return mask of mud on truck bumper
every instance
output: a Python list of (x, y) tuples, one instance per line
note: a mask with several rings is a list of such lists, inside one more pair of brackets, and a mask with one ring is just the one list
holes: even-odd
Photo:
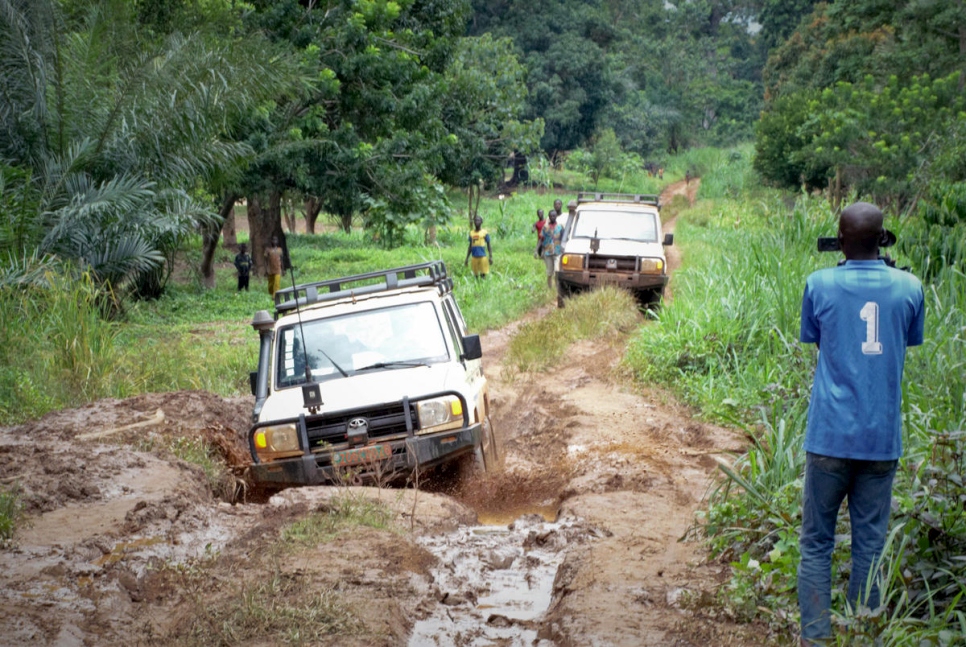
[(569, 271), (562, 270), (557, 273), (557, 279), (562, 289), (583, 289), (603, 285), (611, 285), (632, 290), (661, 289), (665, 287), (668, 281), (668, 275), (647, 274), (624, 272), (614, 272), (590, 270)]
[(348, 474), (374, 480), (389, 479), (411, 473), (417, 469), (428, 469), (474, 450), (483, 443), (482, 423), (469, 423), (465, 416), (462, 427), (422, 434), (414, 427), (412, 417), (404, 423), (409, 403), (391, 409), (384, 409), (380, 421), (391, 420), (396, 428), (374, 425), (373, 433), (364, 444), (350, 445), (345, 438), (343, 420), (358, 416), (359, 411), (339, 414), (336, 422), (330, 416), (304, 416), (283, 422), (294, 423), (299, 437), (299, 454), (267, 461), (260, 460), (255, 444), (255, 434), (263, 425), (254, 426), (248, 435), (254, 461), (249, 471), (256, 484), (282, 486), (319, 484), (340, 482)]

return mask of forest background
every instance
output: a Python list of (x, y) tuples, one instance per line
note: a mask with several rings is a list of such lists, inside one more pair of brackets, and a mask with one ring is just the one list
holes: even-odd
[[(735, 558), (735, 577), (724, 607), (758, 622), (766, 608), (778, 633), (791, 632), (801, 412), (775, 403), (801, 401), (814, 361), (794, 345), (798, 291), (805, 272), (823, 263), (810, 253), (814, 236), (830, 232), (841, 201), (861, 197), (883, 205), (900, 237), (899, 258), (928, 283), (935, 344), (914, 367), (907, 416), (913, 442), (899, 487), (904, 533), (890, 550), (891, 581), (903, 585), (872, 618), (839, 618), (853, 642), (869, 632), (899, 644), (959, 644), (964, 633), (966, 527), (963, 512), (964, 338), (963, 258), (966, 253), (966, 1), (932, 0), (833, 3), (758, 1), (395, 0), (264, 1), (200, 0), (0, 0), (0, 411), (10, 423), (108, 395), (190, 386), (228, 393), (242, 391), (251, 361), (214, 322), (249, 316), (256, 297), (227, 298), (230, 254), (219, 243), (233, 234), (234, 207), (242, 204), (258, 276), (265, 243), (276, 235), (301, 271), (347, 272), (439, 254), (458, 266), (467, 216), (482, 212), (500, 241), (490, 287), (463, 282), (469, 300), (488, 304), (467, 314), (477, 328), (499, 325), (546, 298), (529, 258), (528, 222), (543, 194), (595, 187), (656, 192), (661, 186), (650, 174), (662, 168), (668, 180), (699, 174), (705, 203), (683, 218), (688, 263), (674, 301), (628, 352), (628, 361), (643, 378), (664, 381), (710, 417), (747, 425), (756, 447), (737, 462), (721, 498), (709, 508), (706, 529), (719, 555)], [(711, 301), (733, 317), (709, 317), (697, 308)], [(529, 161), (508, 178), (515, 153)], [(306, 235), (292, 235), (296, 212)], [(137, 357), (120, 349), (141, 345)]]

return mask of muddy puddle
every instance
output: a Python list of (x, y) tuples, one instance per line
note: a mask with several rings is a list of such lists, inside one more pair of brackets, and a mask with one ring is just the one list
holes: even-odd
[(437, 557), (438, 562), (432, 573), (436, 597), (439, 602), (429, 616), (416, 622), (409, 640), (409, 647), (448, 646), (472, 647), (498, 644), (510, 647), (554, 644), (540, 639), (538, 631), (542, 617), (551, 605), (556, 574), (568, 548), (601, 536), (601, 532), (573, 518), (552, 522), (546, 520), (542, 514), (527, 514), (506, 525), (485, 525), (462, 527), (452, 533), (421, 537), (417, 542)]

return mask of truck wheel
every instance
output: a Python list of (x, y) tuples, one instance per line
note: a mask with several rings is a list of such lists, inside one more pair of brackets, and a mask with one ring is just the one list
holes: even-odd
[(486, 472), (486, 464), (482, 443), (481, 446), (474, 448), (472, 451), (462, 455), (458, 459), (457, 469), (460, 481), (466, 482)]
[(498, 470), (502, 467), (503, 463), (502, 457), (489, 416), (486, 416), (483, 424), (483, 440), (485, 467), (487, 472), (494, 472)]

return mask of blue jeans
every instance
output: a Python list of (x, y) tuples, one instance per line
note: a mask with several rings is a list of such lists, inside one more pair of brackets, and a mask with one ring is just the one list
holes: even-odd
[(802, 637), (808, 645), (813, 641), (821, 642), (831, 637), (830, 607), (831, 603), (831, 564), (837, 517), (843, 500), (847, 497), (851, 529), (851, 552), (852, 566), (847, 598), (854, 610), (859, 602), (873, 609), (879, 606), (879, 592), (876, 578), (865, 592), (869, 572), (882, 552), (888, 528), (892, 485), (898, 461), (870, 461), (834, 458), (808, 452), (806, 459), (806, 469), (803, 498), (803, 520), (800, 541), (801, 560), (798, 573), (798, 589)]

